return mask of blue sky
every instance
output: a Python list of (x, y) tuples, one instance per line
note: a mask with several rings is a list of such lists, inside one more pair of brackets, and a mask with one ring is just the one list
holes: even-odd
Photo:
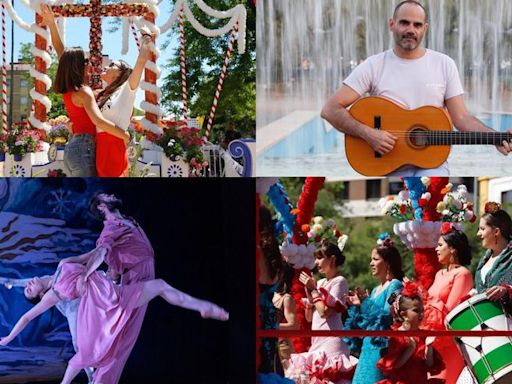
[[(103, 45), (103, 54), (108, 54), (111, 58), (122, 59), (133, 65), (135, 63), (138, 53), (135, 41), (132, 36), (129, 42), (129, 52), (125, 55), (121, 55), (122, 43), (122, 34), (121, 30), (112, 33), (106, 32), (110, 28), (108, 19), (104, 19), (102, 43)], [(80, 46), (87, 50), (89, 45), (89, 20), (86, 18), (68, 18), (66, 23), (65, 42), (65, 46)], [(35, 34), (26, 32), (15, 23), (14, 26), (14, 60), (17, 61), (21, 44), (28, 42), (34, 43), (35, 39)], [(163, 68), (167, 62), (175, 48), (179, 43), (177, 35), (165, 51), (161, 48), (161, 55), (158, 61), (158, 64), (162, 71), (159, 83), (161, 86), (161, 80), (165, 77), (166, 73)], [(156, 22), (156, 26), (161, 26), (167, 21), (171, 14), (174, 1), (165, 0), (160, 3), (160, 15)], [(35, 15), (33, 11), (27, 8), (19, 0), (14, 0), (15, 9), (20, 17), (27, 23), (32, 24), (35, 19)], [(10, 63), (11, 39), (11, 19), (7, 13), (7, 49), (8, 55), (7, 62)], [(135, 106), (138, 108), (140, 103), (144, 97), (143, 91), (138, 90)], [(159, 42), (159, 47), (165, 41), (166, 35), (160, 37)]]

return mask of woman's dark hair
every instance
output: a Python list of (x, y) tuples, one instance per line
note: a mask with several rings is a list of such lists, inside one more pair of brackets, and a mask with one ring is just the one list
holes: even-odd
[(456, 250), (458, 260), (460, 264), (465, 266), (471, 264), (471, 248), (467, 237), (465, 233), (456, 229), (451, 231), (441, 236), (447, 244), (450, 247)]
[(267, 266), (269, 273), (270, 279), (274, 279), (277, 275), (281, 278), (285, 264), (280, 252), (278, 240), (273, 236), (268, 236), (266, 237), (261, 237), (260, 242), (261, 249), (261, 253)]
[(375, 249), (379, 256), (387, 263), (394, 278), (395, 278), (401, 281), (405, 275), (402, 269), (402, 260), (400, 254), (398, 250), (395, 246), (378, 245)]
[(106, 205), (109, 210), (113, 210), (118, 209), (122, 207), (122, 200), (118, 198), (114, 201), (104, 202), (99, 196), (105, 192), (96, 192), (91, 198), (89, 202), (89, 212), (91, 216), (99, 220), (104, 220), (105, 218), (104, 214), (98, 209), (98, 205), (102, 203)]
[(260, 205), (259, 212), (259, 231), (261, 235), (261, 233), (265, 233), (267, 232), (273, 235), (274, 231), (274, 227), (272, 218), (272, 214), (270, 210), (265, 206), (264, 205)]
[(326, 240), (323, 240), (320, 247), (315, 250), (314, 255), (317, 259), (326, 257), (330, 257), (335, 256), (336, 260), (336, 266), (340, 266), (343, 265), (345, 261), (345, 257), (342, 252), (337, 245), (333, 243)]
[(294, 268), (290, 265), (286, 263), (283, 269), (281, 281), (276, 291), (276, 292), (281, 294), (290, 293), (292, 285), (292, 282), (295, 275), (295, 271)]
[(99, 109), (103, 107), (103, 106), (112, 94), (127, 81), (133, 70), (129, 64), (122, 60), (119, 60), (116, 64), (120, 71), (120, 73), (116, 80), (115, 80), (99, 93), (96, 98)]
[(84, 51), (79, 47), (75, 47), (71, 48), (66, 48), (59, 59), (58, 67), (54, 83), (54, 92), (62, 94), (71, 91), (77, 91), (85, 84), (84, 73), (86, 61)]
[(512, 220), (510, 216), (506, 211), (502, 209), (498, 209), (495, 213), (485, 213), (482, 217), (486, 222), (491, 227), (500, 229), (502, 236), (508, 241), (512, 240)]

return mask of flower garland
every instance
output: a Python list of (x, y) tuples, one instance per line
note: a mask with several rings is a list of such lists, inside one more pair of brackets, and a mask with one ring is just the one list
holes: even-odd
[(297, 203), (297, 208), (294, 213), (296, 213), (296, 218), (292, 240), (293, 244), (306, 244), (308, 241), (308, 237), (301, 229), (302, 225), (310, 223), (314, 208), (318, 195), (319, 190), (322, 188), (326, 178), (320, 177), (308, 177), (305, 181), (302, 192)]
[(89, 4), (67, 4), (52, 7), (54, 14), (64, 17), (86, 17), (90, 18), (89, 43), (89, 60), (92, 66), (91, 87), (95, 89), (101, 86), (100, 76), (102, 69), (103, 58), (101, 53), (102, 49), (102, 44), (101, 40), (102, 36), (101, 17), (127, 17), (146, 14), (149, 9), (148, 4), (101, 4), (101, 0), (89, 0)]
[[(292, 239), (292, 243), (299, 245), (305, 245), (308, 241), (308, 236), (301, 229), (304, 224), (310, 223), (319, 191), (323, 186), (326, 178), (314, 177), (307, 177), (305, 182), (297, 204), (297, 208), (294, 212), (296, 217)], [(301, 269), (296, 269), (294, 278), (292, 282), (292, 286), (291, 293), (294, 298), (298, 308), (297, 315), (298, 326), (300, 330), (305, 330), (310, 329), (310, 324), (305, 320), (304, 305), (302, 300), (305, 296), (303, 284), (299, 282), (299, 276), (302, 271), (311, 272), (306, 268)], [(296, 353), (304, 352), (308, 350), (310, 345), (310, 338), (292, 338)]]

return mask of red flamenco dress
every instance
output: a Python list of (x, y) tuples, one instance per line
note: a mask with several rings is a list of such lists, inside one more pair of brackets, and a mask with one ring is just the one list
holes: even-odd
[(409, 346), (409, 337), (403, 336), (390, 337), (387, 353), (377, 362), (377, 366), (387, 378), (377, 382), (377, 384), (424, 384), (437, 382), (428, 380), (428, 374), (436, 374), (444, 369), (444, 364), (439, 354), (434, 350), (434, 359), (432, 367), (427, 366), (425, 358), (425, 339), (417, 337), (413, 338), (416, 343), (416, 348), (413, 354), (401, 368), (396, 368), (396, 362), (400, 359), (404, 352)]

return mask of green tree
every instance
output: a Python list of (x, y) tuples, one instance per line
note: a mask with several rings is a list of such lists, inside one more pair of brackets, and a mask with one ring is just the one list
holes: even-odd
[[(235, 129), (241, 133), (243, 137), (255, 137), (256, 94), (255, 81), (255, 47), (256, 43), (255, 34), (255, 9), (247, 4), (247, 19), (246, 52), (241, 55), (237, 53), (235, 43), (228, 68), (228, 72), (223, 85), (223, 90), (219, 99), (212, 131), (214, 138), (222, 131), (228, 129)], [(187, 83), (189, 98), (189, 107), (192, 116), (208, 116), (226, 53), (229, 40), (229, 36), (212, 38), (203, 36), (193, 28), (188, 21), (185, 25), (185, 40), (187, 75)], [(161, 104), (168, 112), (176, 112), (176, 105), (181, 105), (182, 99), (179, 46), (175, 51), (173, 57), (165, 67), (168, 73), (164, 78), (164, 83), (162, 90)], [(192, 10), (198, 21), (210, 29), (217, 29), (226, 24), (226, 20), (211, 19), (194, 4)], [(207, 3), (212, 8), (222, 10), (231, 8), (239, 4), (239, 0), (212, 0)], [(179, 28), (175, 26), (170, 34), (170, 39), (179, 39)]]
[[(50, 88), (47, 95), (50, 100), (52, 105), (50, 110), (47, 115), (49, 119), (57, 117), (61, 115), (67, 115), (62, 98), (61, 94), (55, 93), (53, 92), (53, 88)], [(19, 54), (18, 61), (22, 63), (34, 63), (34, 57), (31, 51), (33, 44), (31, 43), (21, 43), (20, 53)], [(58, 66), (58, 61), (57, 57), (55, 53), (52, 53), (52, 62), (50, 66), (47, 71), (47, 75), (54, 81)], [(27, 73), (26, 78), (29, 82), (30, 89), (34, 86), (34, 78)]]

